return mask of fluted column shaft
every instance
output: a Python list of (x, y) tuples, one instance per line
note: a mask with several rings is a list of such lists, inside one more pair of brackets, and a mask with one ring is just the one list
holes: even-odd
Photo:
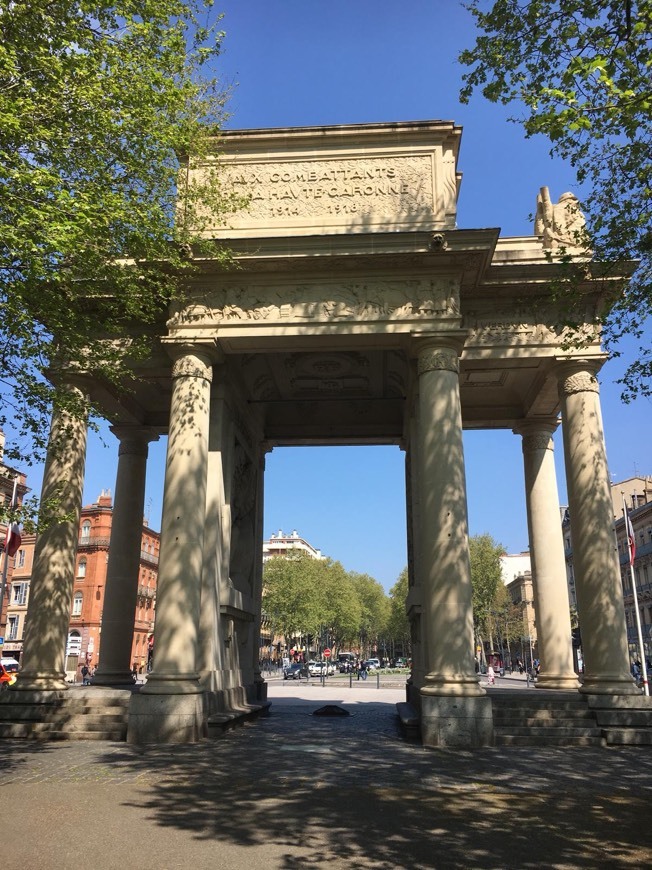
[(148, 443), (159, 437), (146, 427), (126, 426), (112, 426), (112, 431), (120, 440), (119, 454), (102, 620), (102, 630), (99, 665), (92, 684), (105, 685), (131, 684), (131, 657), (139, 581)]
[[(65, 663), (83, 492), (87, 437), (87, 417), (73, 417), (63, 409), (55, 409), (53, 414), (41, 493), (41, 504), (45, 506), (51, 499), (55, 505), (53, 522), (39, 533), (36, 542), (30, 588), (29, 607), (25, 625), (23, 667), (20, 678), (12, 690), (68, 689), (65, 679)], [(85, 394), (80, 386), (69, 386), (70, 392), (76, 393), (75, 400), (84, 402)]]
[(153, 668), (142, 691), (146, 694), (194, 694), (202, 691), (198, 681), (197, 661), (207, 477), (210, 398), (213, 358), (210, 348), (194, 345), (173, 350), (177, 357), (172, 370), (172, 394), (166, 463), (156, 610)]
[(614, 531), (611, 495), (596, 374), (601, 361), (576, 360), (561, 363), (557, 371), (562, 412), (562, 422), (573, 549), (573, 561), (585, 667), (582, 691), (587, 693), (608, 694), (630, 694), (638, 692), (629, 672), (626, 626), (619, 562)]
[(459, 383), (459, 341), (452, 337), (441, 337), (422, 344), (418, 354), (419, 421), (418, 468), (414, 469), (420, 490), (420, 538), (419, 569), (423, 590), (423, 617), (425, 621), (425, 676), (421, 695), (484, 695), (474, 668), (473, 641), (472, 591), (468, 539), (468, 526)]
[(559, 689), (576, 689), (580, 686), (573, 664), (570, 612), (565, 560), (553, 450), (554, 446), (552, 436), (557, 426), (557, 421), (546, 423), (538, 421), (521, 425), (515, 431), (522, 435), (527, 512), (537, 624), (537, 634), (541, 668), (536, 688)]

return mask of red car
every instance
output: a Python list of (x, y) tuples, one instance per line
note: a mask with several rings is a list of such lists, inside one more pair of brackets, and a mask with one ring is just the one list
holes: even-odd
[(19, 669), (19, 663), (15, 659), (7, 658), (2, 658), (0, 661), (0, 689), (4, 689), (14, 684), (17, 678)]

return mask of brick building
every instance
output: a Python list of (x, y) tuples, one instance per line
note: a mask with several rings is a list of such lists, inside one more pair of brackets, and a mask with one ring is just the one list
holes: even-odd
[[(17, 624), (8, 620), (8, 606), (13, 595), (17, 596), (21, 601), (24, 593), (19, 586), (14, 593), (12, 583), (15, 572), (23, 569), (26, 556), (23, 544), (13, 556), (6, 555), (4, 547), (7, 538), (8, 524), (4, 520), (0, 525), (0, 577), (4, 578), (4, 587), (0, 604), (0, 637), (5, 639), (17, 630)], [(20, 506), (28, 489), (26, 485), (26, 475), (7, 465), (3, 462), (5, 439), (4, 433), (0, 430), (0, 501), (5, 509), (10, 509), (15, 490), (16, 505)], [(0, 646), (4, 655), (12, 655), (9, 644), (5, 647)]]
[[(112, 498), (109, 492), (103, 492), (95, 503), (83, 507), (80, 520), (78, 547), (67, 644), (66, 672), (68, 681), (78, 680), (81, 666), (85, 663), (94, 666), (98, 664), (101, 645), (101, 625), (113, 512)], [(131, 660), (136, 669), (144, 672), (147, 664), (148, 642), (153, 633), (160, 535), (143, 523), (138, 591)], [(7, 613), (8, 634), (6, 652), (19, 660), (22, 655), (24, 622), (29, 603), (29, 589), (36, 536), (23, 536), (22, 548), (17, 554)]]

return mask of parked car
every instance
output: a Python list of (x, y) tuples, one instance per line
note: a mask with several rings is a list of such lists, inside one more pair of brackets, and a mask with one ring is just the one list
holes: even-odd
[(312, 661), (308, 663), (308, 668), (310, 676), (321, 676), (322, 674), (331, 675), (335, 674), (335, 669), (333, 665), (329, 663)]
[(300, 680), (303, 675), (304, 677), (304, 664), (296, 663), (283, 668), (283, 676), (284, 680), (291, 679), (295, 680), (299, 679)]
[(376, 658), (373, 658), (366, 660), (365, 665), (369, 671), (373, 670), (380, 669), (380, 660)]

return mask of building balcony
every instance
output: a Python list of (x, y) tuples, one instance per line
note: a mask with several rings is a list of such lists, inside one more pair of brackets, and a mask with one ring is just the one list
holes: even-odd
[(138, 588), (138, 596), (142, 598), (153, 599), (156, 597), (156, 589), (150, 587), (140, 586)]
[(108, 548), (111, 539), (104, 537), (87, 537), (81, 536), (78, 541), (78, 549), (89, 548)]

